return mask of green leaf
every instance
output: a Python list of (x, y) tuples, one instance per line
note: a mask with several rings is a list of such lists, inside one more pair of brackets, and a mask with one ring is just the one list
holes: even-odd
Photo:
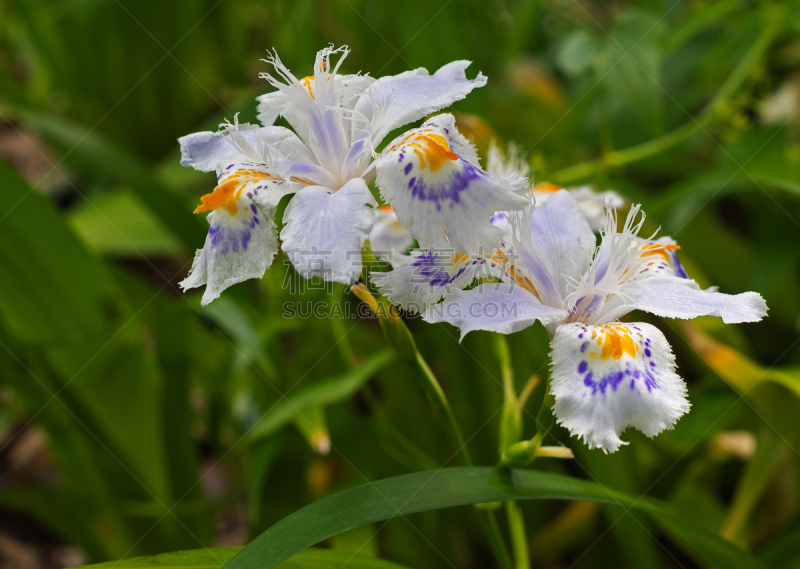
[(708, 365), (740, 393), (747, 395), (760, 384), (771, 382), (782, 386), (794, 394), (800, 403), (800, 370), (793, 367), (783, 369), (771, 367), (766, 368), (731, 347), (717, 341), (701, 331), (697, 324), (684, 323), (683, 327), (687, 334), (687, 338), (689, 342)]
[(146, 256), (150, 258), (154, 257), (174, 255), (182, 251), (182, 246), (158, 218), (154, 216), (135, 194), (126, 190), (94, 196), (91, 203), (86, 202), (70, 215), (70, 223), (75, 230), (89, 245), (92, 249), (102, 254), (136, 257)]
[(306, 440), (313, 451), (323, 455), (328, 454), (330, 450), (330, 436), (324, 406), (320, 405), (308, 405), (302, 412), (297, 414), (294, 418), (293, 423), (300, 433)]
[(275, 436), (251, 447), (251, 461), (247, 469), (248, 507), (248, 518), (251, 526), (256, 527), (261, 517), (261, 510), (264, 499), (264, 493), (269, 475), (275, 463), (284, 440), (279, 436)]
[(572, 76), (577, 76), (586, 72), (596, 65), (599, 57), (602, 56), (603, 46), (601, 42), (593, 35), (584, 29), (579, 29), (569, 35), (559, 47), (557, 55), (557, 63), (561, 70), (566, 74)]
[(156, 176), (146, 164), (97, 132), (92, 131), (79, 124), (49, 115), (26, 113), (24, 115), (31, 127), (55, 145), (66, 150), (69, 158), (88, 171), (115, 178), (123, 182), (135, 192), (141, 200), (162, 223), (162, 228), (168, 228), (189, 251), (202, 245), (207, 229), (203, 218), (192, 214), (190, 205)]
[(87, 251), (48, 200), (35, 191), (5, 164), (0, 163), (0, 262), (4, 276), (0, 279), (0, 314), (11, 332), (22, 341), (35, 343), (99, 333), (104, 330), (114, 309), (113, 289), (101, 263)]
[(269, 359), (264, 340), (254, 325), (253, 321), (237, 302), (228, 296), (224, 296), (205, 306), (199, 306), (199, 297), (194, 298), (197, 302), (200, 313), (208, 317), (231, 337), (236, 347), (235, 353), (238, 367), (250, 366), (254, 362), (269, 380), (274, 381), (278, 378), (274, 363)]
[(607, 42), (607, 56), (604, 67), (598, 70), (600, 79), (614, 101), (622, 101), (626, 116), (630, 113), (639, 117), (649, 128), (652, 134), (659, 134), (662, 127), (662, 105), (663, 95), (660, 72), (661, 64), (661, 55), (658, 45), (661, 17), (657, 14), (637, 9), (626, 9), (619, 13), (611, 36)]
[(648, 498), (636, 498), (589, 482), (562, 475), (537, 471), (496, 469), (489, 467), (456, 467), (415, 473), (379, 481), (346, 490), (317, 501), (288, 516), (257, 537), (226, 565), (226, 569), (268, 569), (308, 547), (332, 536), (362, 525), (418, 512), (485, 502), (530, 499), (579, 499), (624, 505), (649, 515), (657, 520), (691, 549), (708, 566), (728, 569), (764, 567), (761, 562), (729, 542), (690, 523), (678, 519)]
[(295, 393), (279, 401), (257, 424), (250, 433), (249, 438), (252, 443), (273, 433), (296, 418), (300, 414), (313, 407), (331, 404), (344, 400), (354, 393), (379, 370), (395, 358), (390, 350), (383, 350), (374, 355), (360, 366), (339, 376), (322, 381)]
[[(193, 550), (160, 554), (153, 556), (147, 556), (86, 566), (92, 569), (218, 569), (243, 548), (240, 547), (226, 547), (200, 550)], [(355, 555), (351, 553), (317, 548), (312, 548), (301, 552), (279, 565), (280, 569), (403, 569), (403, 567), (394, 563), (361, 555)]]
[(733, 499), (720, 533), (728, 539), (738, 542), (747, 542), (743, 538), (744, 530), (747, 523), (766, 487), (787, 450), (783, 436), (771, 428), (765, 426), (760, 434), (756, 448), (756, 452), (746, 465), (743, 473), (738, 483)]
[[(657, 541), (652, 537), (654, 524), (638, 512), (627, 512), (628, 507), (619, 505), (604, 505), (603, 509), (610, 533), (616, 539), (620, 552), (620, 557), (625, 565), (639, 569), (656, 568), (660, 567)], [(640, 495), (645, 489), (640, 481), (642, 467), (637, 453), (632, 452), (607, 455), (591, 451), (584, 444), (575, 449), (578, 460), (589, 472), (590, 478), (600, 484), (610, 486), (634, 495)]]

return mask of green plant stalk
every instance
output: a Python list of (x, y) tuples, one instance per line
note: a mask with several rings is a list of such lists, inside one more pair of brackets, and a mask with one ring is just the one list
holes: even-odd
[(504, 403), (501, 416), (501, 422), (499, 432), (499, 451), (500, 455), (510, 446), (517, 442), (520, 438), (522, 429), (521, 418), (521, 410), (518, 404), (511, 363), (510, 352), (507, 341), (504, 335), (499, 334), (495, 336), (495, 349), (500, 361)]
[(411, 463), (411, 468), (426, 470), (435, 469), (439, 467), (438, 463), (393, 425), (382, 408), (377, 398), (370, 388), (366, 388), (361, 392), (370, 409), (371, 414), (375, 417), (376, 424), (376, 431), (379, 436), (386, 437), (385, 445), (392, 447), (385, 450), (395, 453), (397, 461), (407, 466)]
[[(453, 412), (442, 389), (440, 384), (430, 368), (417, 349), (416, 356), (412, 363), (419, 372), (418, 376), (424, 380), (420, 383), (436, 409), (443, 417), (447, 433), (456, 449), (460, 461), (470, 467), (473, 463), (462, 434), (458, 426)], [(494, 516), (493, 512), (481, 509), (477, 509), (481, 523), (486, 533), (495, 556), (502, 569), (512, 569), (511, 559)]]
[(457, 424), (454, 414), (438, 381), (421, 354), (417, 351), (416, 358), (412, 363), (413, 367), (419, 372), (419, 376), (423, 379), (420, 383), (437, 411), (442, 416), (447, 433), (453, 444), (460, 461), (467, 466), (472, 466), (472, 460), (463, 437)]
[[(333, 333), (336, 340), (336, 345), (343, 359), (351, 369), (358, 365), (358, 358), (353, 348), (348, 336), (348, 331), (345, 326), (344, 322), (340, 317), (330, 318)], [(329, 297), (332, 303), (344, 302), (345, 293), (345, 289), (334, 290)]]
[[(500, 362), (504, 400), (499, 431), (499, 453), (501, 457), (505, 454), (506, 449), (515, 444), (520, 438), (522, 431), (521, 411), (516, 394), (510, 351), (506, 337), (501, 334), (495, 334), (495, 349)], [(512, 501), (506, 503), (506, 510), (515, 565), (517, 569), (528, 569), (530, 562), (523, 516), (518, 504)]]
[(537, 427), (537, 433), (531, 439), (518, 442), (510, 446), (502, 452), (499, 465), (510, 468), (524, 466), (533, 461), (539, 455), (539, 450), (546, 436), (552, 428), (555, 423), (555, 416), (552, 414), (551, 409), (554, 403), (554, 397), (550, 392), (550, 381), (549, 377), (545, 387), (545, 395), (536, 417)]
[(697, 118), (660, 137), (624, 150), (609, 152), (599, 159), (582, 163), (555, 171), (550, 177), (555, 182), (561, 184), (571, 183), (612, 167), (616, 167), (641, 160), (658, 154), (688, 139), (706, 126), (719, 116), (721, 110), (733, 95), (745, 81), (759, 62), (780, 30), (783, 23), (780, 13), (776, 11), (771, 13), (766, 25), (745, 55), (728, 77), (714, 97)]
[(508, 501), (505, 504), (515, 562), (515, 569), (530, 569), (530, 558), (527, 541), (524, 519), (521, 509), (516, 501)]
[[(470, 467), (473, 463), (465, 442), (448, 401), (439, 382), (417, 348), (413, 338), (404, 321), (383, 297), (374, 298), (366, 288), (357, 289), (355, 285), (353, 290), (362, 300), (369, 303), (377, 314), (381, 328), (386, 339), (400, 357), (408, 362), (416, 371), (422, 387), (434, 407), (443, 419), (447, 434), (455, 448), (460, 461)], [(512, 569), (511, 559), (492, 511), (477, 509), (480, 520), (499, 565), (503, 569)]]

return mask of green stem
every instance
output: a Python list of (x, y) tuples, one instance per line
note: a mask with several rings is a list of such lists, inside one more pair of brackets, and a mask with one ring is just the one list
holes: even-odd
[(387, 416), (376, 396), (368, 386), (361, 393), (370, 409), (370, 413), (374, 418), (376, 426), (376, 432), (381, 439), (387, 452), (393, 455), (398, 462), (413, 469), (434, 470), (438, 468), (439, 464), (395, 427)]
[[(427, 396), (443, 419), (447, 434), (456, 450), (459, 460), (468, 467), (473, 463), (467, 447), (445, 394), (439, 382), (417, 348), (413, 338), (405, 323), (395, 310), (384, 298), (380, 297), (376, 300), (369, 291), (356, 285), (353, 290), (362, 300), (369, 303), (378, 316), (380, 325), (387, 340), (399, 356), (410, 364), (417, 370), (417, 376)], [(489, 540), (491, 547), (501, 569), (512, 569), (511, 559), (492, 511), (477, 509), (479, 518)]]
[(771, 13), (766, 25), (745, 55), (720, 88), (715, 96), (697, 118), (662, 136), (642, 144), (624, 150), (609, 152), (600, 159), (579, 164), (555, 171), (550, 177), (556, 183), (567, 184), (590, 176), (611, 167), (617, 167), (653, 156), (688, 139), (706, 126), (718, 116), (720, 111), (746, 80), (759, 62), (781, 28), (783, 22), (779, 12)]
[(459, 460), (465, 465), (470, 467), (473, 463), (465, 442), (458, 426), (453, 412), (442, 389), (440, 384), (421, 354), (417, 350), (416, 358), (412, 363), (419, 372), (419, 376), (424, 380), (421, 383), (423, 388), (436, 409), (441, 415), (444, 421), (447, 433), (456, 449)]
[(515, 562), (515, 569), (530, 569), (530, 558), (523, 515), (519, 506), (516, 501), (508, 501), (505, 504)]
[[(499, 453), (502, 458), (507, 448), (517, 443), (522, 433), (521, 409), (518, 404), (510, 351), (506, 337), (501, 334), (495, 334), (495, 349), (500, 362), (504, 401), (499, 432)], [(519, 507), (515, 501), (510, 501), (505, 503), (515, 564), (517, 569), (529, 569), (530, 563), (523, 516)]]
[[(430, 368), (420, 353), (416, 350), (416, 356), (413, 362), (415, 368), (420, 372), (419, 376), (423, 379), (422, 386), (436, 409), (443, 417), (446, 430), (454, 446), (461, 462), (468, 466), (473, 464), (471, 457), (454, 415), (440, 384)], [(488, 537), (494, 554), (499, 564), (502, 569), (512, 569), (511, 559), (495, 518), (493, 512), (477, 509), (483, 527)]]
[(501, 569), (513, 569), (510, 556), (493, 512), (479, 509), (476, 509), (479, 515), (480, 521), (489, 539), (492, 549)]
[(501, 334), (495, 334), (495, 349), (500, 362), (504, 401), (499, 432), (499, 452), (501, 456), (507, 448), (517, 442), (520, 438), (522, 429), (521, 420), (521, 410), (518, 405), (511, 361), (510, 351), (505, 336)]
[[(348, 336), (348, 331), (345, 326), (343, 320), (337, 316), (330, 319), (333, 332), (336, 339), (336, 345), (344, 361), (352, 368), (357, 367), (359, 360), (354, 351)], [(344, 302), (345, 294), (345, 289), (340, 289), (333, 292), (329, 297), (331, 303)]]

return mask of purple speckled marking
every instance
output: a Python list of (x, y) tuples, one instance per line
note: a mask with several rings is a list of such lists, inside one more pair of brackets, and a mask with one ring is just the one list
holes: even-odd
[(413, 165), (410, 161), (404, 168), (404, 174), (407, 175), (410, 173), (413, 167)]
[(583, 338), (583, 333), (579, 333), (578, 338), (581, 339)]
[(208, 235), (211, 240), (211, 245), (215, 247), (219, 245), (223, 238), (223, 232), (222, 228), (218, 225), (211, 225), (209, 229)]
[(630, 382), (630, 390), (635, 390), (635, 381), (633, 378)]
[(412, 177), (409, 181), (408, 186), (410, 190), (413, 187), (416, 180), (416, 177)]
[(251, 209), (254, 214), (257, 214), (258, 212), (256, 205), (251, 203), (250, 205)]
[(677, 256), (673, 250), (669, 250), (669, 254), (670, 258), (674, 265), (674, 269), (677, 275), (682, 278), (689, 278)]
[(420, 267), (418, 275), (425, 277), (430, 287), (444, 286), (449, 285), (465, 271), (465, 267), (461, 267), (455, 275), (452, 275), (444, 268), (436, 255), (429, 251), (415, 259), (411, 264), (415, 267)]
[(587, 373), (583, 381), (584, 385), (592, 388), (592, 395), (596, 394), (598, 389), (604, 397), (609, 386), (613, 392), (617, 390), (619, 384), (623, 381), (625, 375), (621, 370), (616, 372), (612, 372), (605, 376), (599, 381), (594, 381), (592, 372)]
[(649, 348), (645, 348), (644, 353), (647, 358), (651, 357), (651, 352)]
[(253, 228), (258, 221), (256, 217), (242, 221), (243, 229), (226, 228), (219, 225), (212, 225), (209, 229), (208, 237), (211, 246), (215, 249), (214, 254), (220, 256), (226, 255), (230, 252), (237, 253), (240, 251), (247, 251), (250, 242), (252, 238), (252, 233), (247, 227)]
[(225, 169), (226, 170), (228, 170), (233, 167), (234, 164), (232, 164), (228, 165)]
[(584, 353), (589, 344), (589, 342), (588, 341), (584, 341), (582, 344), (580, 349), (581, 353)]
[(431, 186), (425, 183), (423, 178), (414, 179), (414, 184), (409, 183), (409, 187), (412, 191), (412, 197), (424, 201), (431, 201), (437, 203), (437, 207), (440, 201), (444, 200), (448, 200), (455, 203), (460, 203), (460, 193), (467, 190), (474, 181), (485, 177), (485, 173), (471, 164), (462, 161), (463, 171), (454, 171), (447, 182), (435, 186)]
[(578, 373), (581, 374), (585, 373), (588, 367), (588, 363), (585, 361), (581, 361), (577, 369)]
[(654, 368), (656, 367), (656, 363), (652, 361), (650, 362), (650, 366)]

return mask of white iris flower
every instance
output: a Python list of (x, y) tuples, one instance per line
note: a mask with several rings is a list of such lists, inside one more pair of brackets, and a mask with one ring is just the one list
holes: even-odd
[[(504, 178), (481, 171), (473, 147), (456, 131), (452, 114), (440, 115), (398, 138), (378, 156), (376, 149), (391, 131), (452, 104), (487, 82), (482, 74), (467, 80), (468, 61), (453, 61), (431, 75), (423, 68), (377, 79), (360, 75), (345, 75), (337, 72), (349, 50), (329, 47), (317, 53), (313, 75), (298, 80), (273, 53), (268, 59), (277, 75), (261, 74), (277, 91), (259, 97), (259, 119), (262, 125), (226, 124), (220, 132), (200, 132), (181, 138), (182, 165), (218, 173), (218, 184), (195, 211), (208, 213), (210, 228), (204, 247), (197, 254), (190, 274), (181, 284), (185, 289), (206, 285), (203, 305), (218, 297), (225, 288), (247, 279), (262, 277), (278, 250), (279, 242), (273, 218), (282, 196), (294, 194), (284, 213), (281, 245), (300, 274), (348, 284), (357, 281), (362, 269), (361, 250), (375, 219), (376, 202), (366, 184), (376, 175), (381, 194), (422, 245), (443, 243), (466, 252), (478, 246), (495, 246), (502, 238), (501, 232), (488, 222), (493, 211), (522, 208), (527, 202), (522, 193), (528, 184), (520, 175)], [(272, 125), (279, 115), (284, 117), (293, 129)], [(340, 55), (334, 66), (330, 58)]]
[[(509, 215), (510, 231), (506, 241), (491, 254), (471, 257), (453, 268), (417, 273), (417, 279), (427, 284), (426, 299), (445, 296), (444, 302), (428, 306), (423, 315), (428, 322), (447, 322), (459, 328), (462, 336), (476, 329), (509, 334), (541, 321), (551, 337), (551, 391), (555, 398), (554, 412), (559, 423), (593, 447), (612, 453), (625, 443), (619, 436), (629, 425), (651, 437), (672, 426), (690, 408), (685, 382), (675, 373), (675, 361), (665, 336), (651, 324), (619, 320), (636, 308), (662, 317), (688, 319), (705, 315), (720, 316), (725, 323), (755, 322), (766, 316), (767, 306), (761, 296), (754, 292), (729, 295), (701, 288), (687, 276), (676, 255), (677, 246), (671, 238), (647, 239), (637, 236), (645, 217), (637, 205), (631, 208), (622, 231), (617, 230), (616, 210), (608, 208), (599, 243), (576, 199), (565, 189), (553, 193), (543, 205)], [(400, 290), (393, 298), (413, 298), (406, 280), (405, 266), (385, 279)], [(484, 283), (470, 290), (463, 290), (479, 267), (502, 282)], [(445, 282), (456, 289), (443, 293)], [(456, 276), (466, 268), (469, 276)]]

